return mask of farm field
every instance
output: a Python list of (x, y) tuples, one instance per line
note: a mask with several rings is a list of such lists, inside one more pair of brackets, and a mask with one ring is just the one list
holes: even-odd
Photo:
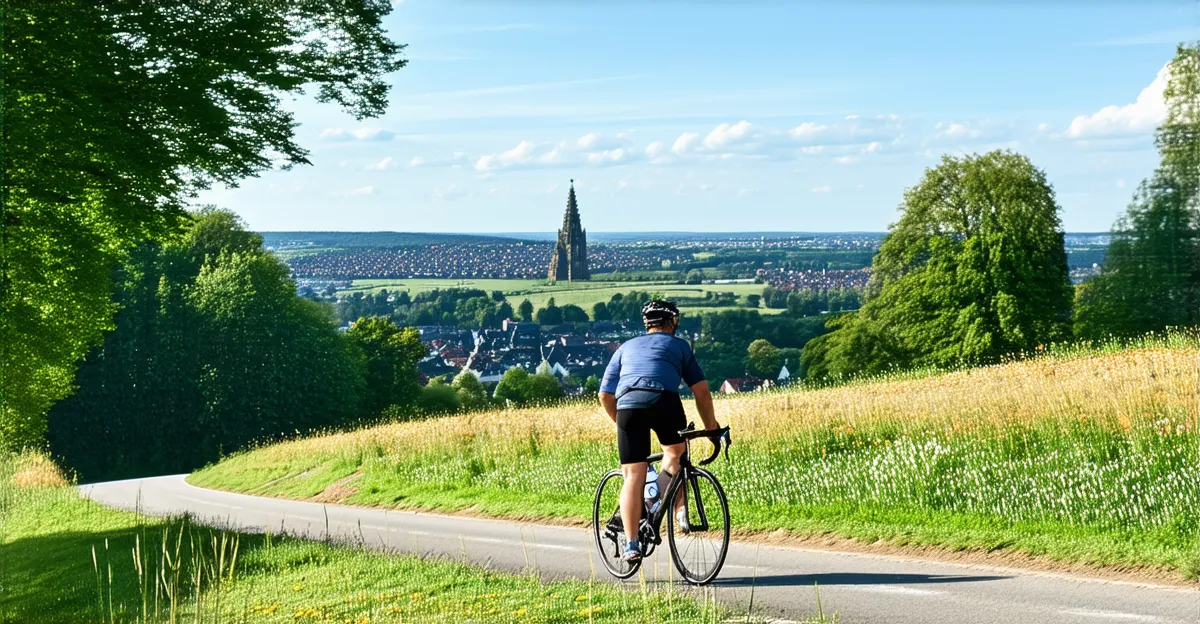
[(659, 587), (626, 590), (612, 584), (583, 581), (541, 582), (536, 576), (500, 573), (450, 560), (378, 553), (352, 546), (313, 542), (286, 537), (228, 533), (186, 523), (183, 519), (164, 519), (109, 509), (81, 497), (52, 464), (38, 456), (0, 457), (0, 508), (5, 520), (0, 526), (0, 624), (201, 622), (400, 623), (479, 621), (524, 623), (537, 622), (721, 622), (729, 616), (725, 607)]
[[(715, 308), (686, 306), (686, 299), (704, 298), (706, 292), (732, 292), (742, 297), (751, 294), (761, 294), (765, 284), (711, 284), (687, 285), (670, 282), (640, 282), (594, 281), (552, 284), (539, 280), (477, 279), (456, 280), (452, 279), (361, 279), (352, 281), (352, 287), (339, 293), (376, 292), (385, 288), (392, 292), (406, 290), (411, 295), (435, 289), (458, 288), (472, 288), (490, 291), (501, 290), (514, 309), (527, 297), (536, 308), (544, 307), (550, 298), (554, 298), (557, 305), (575, 304), (588, 311), (597, 302), (608, 302), (614, 294), (635, 291), (661, 292), (665, 297), (679, 300), (685, 311), (709, 311)], [(760, 307), (759, 312), (764, 314), (777, 313), (783, 310)]]
[[(783, 532), (794, 537), (830, 536), (897, 546), (933, 546), (954, 551), (1001, 551), (1071, 564), (1142, 569), (1174, 577), (1200, 576), (1200, 507), (1196, 395), (1199, 351), (1195, 334), (1180, 334), (1119, 346), (1058, 348), (1033, 359), (943, 374), (895, 376), (822, 389), (785, 391), (718, 399), (717, 416), (733, 428), (732, 461), (712, 465), (730, 497), (735, 527), (749, 533)], [(589, 402), (518, 410), (502, 410), (392, 425), (284, 443), (234, 455), (189, 477), (195, 485), (306, 500), (337, 482), (347, 504), (417, 508), (585, 523), (596, 478), (616, 463), (611, 425), (598, 406)]]

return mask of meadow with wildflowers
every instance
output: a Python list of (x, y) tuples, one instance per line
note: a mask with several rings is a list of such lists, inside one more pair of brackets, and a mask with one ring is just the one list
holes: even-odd
[[(1197, 432), (1199, 350), (1196, 334), (1180, 332), (1122, 343), (1057, 347), (990, 367), (935, 373), (905, 373), (835, 386), (726, 397), (717, 402), (717, 418), (733, 428), (732, 460), (713, 465), (729, 496), (735, 528), (749, 534), (782, 531), (794, 537), (830, 536), (895, 546), (918, 545), (961, 551), (1005, 551), (1077, 564), (1139, 568), (1192, 579), (1200, 575), (1200, 439)], [(303, 500), (335, 492), (337, 503), (466, 512), (508, 517), (585, 522), (597, 478), (617, 461), (612, 425), (596, 404), (568, 403), (555, 406), (494, 411), (390, 425), (287, 442), (234, 455), (189, 477), (194, 485)]]

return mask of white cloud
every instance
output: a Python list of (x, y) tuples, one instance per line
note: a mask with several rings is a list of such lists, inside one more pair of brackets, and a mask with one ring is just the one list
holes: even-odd
[(529, 163), (533, 160), (534, 143), (524, 139), (515, 147), (507, 151), (498, 154), (486, 155), (475, 161), (475, 169), (482, 171), (496, 170)]
[(412, 158), (407, 165), (411, 168), (416, 168), (421, 166), (425, 163), (425, 159), (419, 156)]
[(935, 128), (936, 132), (936, 136), (952, 139), (974, 139), (979, 138), (982, 134), (981, 130), (963, 123), (954, 122), (948, 123), (939, 122)]
[(745, 197), (751, 195), (756, 194), (760, 192), (760, 188), (742, 188), (737, 191), (737, 197)]
[(816, 194), (823, 194), (831, 192), (832, 188), (826, 184), (822, 186), (816, 187), (812, 189), (812, 192)]
[(661, 141), (654, 141), (647, 146), (645, 150), (646, 155), (651, 158), (655, 158), (662, 154), (665, 148), (665, 144)]
[(699, 191), (705, 193), (713, 191), (719, 188), (715, 185), (709, 184), (701, 184), (699, 187)]
[(385, 141), (395, 139), (395, 133), (381, 128), (375, 128), (365, 127), (352, 129), (336, 128), (331, 128), (324, 129), (319, 136), (320, 140), (343, 141)]
[(790, 135), (795, 138), (804, 141), (814, 140), (825, 135), (829, 132), (829, 126), (824, 125), (813, 122), (805, 122), (788, 131)]
[(1169, 64), (1160, 69), (1154, 81), (1139, 93), (1135, 102), (1122, 106), (1110, 105), (1090, 115), (1076, 116), (1062, 136), (1066, 138), (1077, 139), (1118, 136), (1146, 133), (1152, 130), (1166, 118), (1166, 107), (1163, 95), (1168, 79)]
[(700, 138), (698, 133), (691, 132), (680, 135), (673, 144), (672, 150), (675, 154), (680, 155), (693, 150)]
[(374, 194), (375, 187), (370, 185), (356, 188), (350, 190), (345, 193), (346, 196), (368, 196)]
[(391, 167), (394, 159), (390, 156), (388, 156), (377, 162), (367, 166), (366, 169), (371, 170), (385, 170)]
[(734, 124), (722, 123), (708, 133), (703, 142), (704, 147), (711, 150), (716, 150), (744, 140), (750, 137), (751, 124), (744, 120)]
[(1126, 183), (1124, 179), (1117, 179), (1116, 184), (1119, 189), (1123, 189), (1126, 187)]
[(841, 165), (848, 165), (855, 164), (859, 162), (859, 158), (855, 156), (841, 156), (834, 158), (833, 163)]

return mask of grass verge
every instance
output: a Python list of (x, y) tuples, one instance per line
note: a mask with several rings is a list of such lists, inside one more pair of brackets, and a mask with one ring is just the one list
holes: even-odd
[[(734, 427), (733, 462), (713, 465), (730, 498), (734, 526), (748, 532), (851, 538), (857, 542), (1037, 556), (1052, 561), (1144, 571), (1169, 578), (1194, 579), (1200, 576), (1200, 437), (1197, 433), (1198, 350), (1194, 334), (1176, 334), (1125, 345), (1102, 345), (1057, 349), (1053, 354), (996, 366), (932, 375), (903, 375), (827, 388), (726, 398), (717, 403), (718, 418)], [(496, 411), (381, 427), (290, 442), (238, 454), (194, 474), (189, 481), (200, 486), (301, 499), (323, 496), (345, 503), (585, 522), (596, 478), (616, 462), (612, 426), (597, 406), (570, 404), (555, 407)]]
[(158, 622), (262, 622), (370, 624), (384, 622), (719, 622), (731, 614), (708, 593), (697, 600), (668, 589), (645, 587), (633, 592), (611, 584), (585, 581), (542, 582), (534, 576), (499, 573), (452, 561), (380, 554), (360, 549), (277, 536), (236, 534), (190, 524), (187, 519), (161, 519), (108, 509), (80, 497), (48, 461), (29, 455), (0, 460), (0, 623)]

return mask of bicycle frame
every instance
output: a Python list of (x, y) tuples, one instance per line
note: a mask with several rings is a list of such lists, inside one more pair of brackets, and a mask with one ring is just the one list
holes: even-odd
[[(662, 539), (659, 535), (662, 522), (665, 518), (667, 513), (673, 513), (676, 507), (676, 499), (680, 492), (680, 488), (690, 484), (696, 501), (695, 508), (699, 523), (690, 525), (691, 530), (698, 531), (708, 531), (708, 520), (703, 504), (703, 500), (699, 493), (699, 485), (692, 473), (696, 469), (690, 460), (690, 446), (681, 458), (679, 472), (672, 477), (667, 486), (665, 493), (660, 494), (662, 503), (657, 511), (644, 519), (649, 522), (654, 531), (654, 535), (657, 544)], [(659, 453), (647, 457), (647, 463), (661, 462), (663, 454)], [(683, 489), (683, 495), (686, 501), (687, 490)], [(644, 507), (644, 511), (650, 511)]]

